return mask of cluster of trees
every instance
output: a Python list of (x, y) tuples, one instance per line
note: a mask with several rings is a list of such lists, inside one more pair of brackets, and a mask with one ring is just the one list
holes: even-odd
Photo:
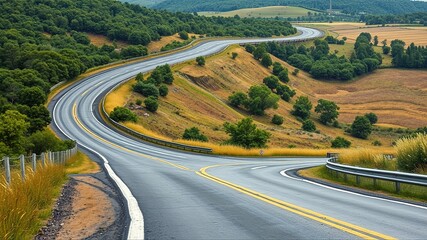
[[(197, 12), (206, 11), (213, 11), (217, 12), (228, 11), (245, 8), (253, 8), (269, 6), (299, 6), (307, 8), (325, 10), (329, 9), (329, 1), (297, 0), (254, 0), (250, 1), (244, 0), (214, 0), (206, 1), (184, 0), (166, 0), (152, 6), (152, 7), (160, 9), (166, 9), (172, 11)], [(334, 0), (333, 5), (334, 9), (340, 9), (342, 13), (357, 14), (362, 12), (376, 14), (394, 14), (414, 12), (427, 11), (427, 3), (419, 1), (401, 0), (389, 0), (385, 5), (383, 0), (374, 0), (370, 1), (360, 0), (347, 1), (343, 0)]]
[(360, 20), (360, 21), (364, 22), (368, 25), (387, 24), (422, 24), (427, 27), (427, 12), (415, 12), (417, 13), (412, 13), (400, 15), (391, 15), (393, 14), (385, 15), (361, 15)]
[[(416, 46), (412, 42), (405, 50), (405, 42), (401, 40), (396, 39), (396, 40), (391, 41), (391, 47), (392, 63), (395, 67), (408, 68), (427, 68), (427, 48), (424, 46)], [(389, 46), (383, 46), (383, 50)]]
[(193, 127), (191, 128), (185, 129), (185, 130), (182, 137), (183, 139), (188, 140), (204, 142), (207, 142), (208, 140), (208, 138), (202, 133), (200, 131), (197, 127)]
[(350, 128), (347, 130), (352, 136), (363, 139), (367, 139), (372, 132), (372, 125), (376, 123), (378, 121), (378, 117), (373, 113), (368, 113), (362, 116), (356, 116), (356, 117)]
[(340, 40), (332, 36), (328, 36), (325, 38), (325, 42), (326, 40), (328, 44), (333, 44), (344, 45), (346, 40), (348, 39), (346, 37), (342, 37), (344, 38)]
[(174, 81), (174, 77), (171, 69), (169, 65), (166, 64), (161, 66), (157, 66), (153, 71), (149, 77), (145, 81), (143, 74), (139, 73), (136, 77), (137, 82), (133, 87), (133, 91), (142, 94), (145, 98), (144, 103), (147, 109), (152, 112), (156, 112), (159, 106), (158, 101), (159, 96), (164, 97), (168, 96), (169, 90), (167, 85), (171, 85)]
[[(319, 79), (334, 80), (347, 80), (351, 79), (355, 76), (361, 75), (372, 71), (378, 68), (382, 61), (382, 57), (374, 52), (371, 42), (371, 37), (369, 33), (362, 33), (357, 39), (354, 52), (350, 59), (348, 59), (344, 56), (339, 57), (335, 54), (330, 54), (328, 42), (325, 40), (316, 39), (314, 42), (314, 46), (308, 48), (303, 45), (298, 46), (287, 44), (281, 44), (273, 42), (270, 42), (264, 45), (266, 51), (298, 68), (308, 72), (314, 77)], [(327, 39), (334, 42), (336, 42), (335, 39)], [(257, 52), (256, 52), (259, 47), (254, 51), (254, 57)]]
[(277, 109), (278, 106), (279, 96), (271, 91), (266, 85), (255, 85), (250, 88), (247, 94), (240, 92), (236, 92), (231, 95), (228, 100), (231, 105), (235, 107), (243, 107), (250, 113), (256, 115), (264, 115), (266, 109), (272, 108)]

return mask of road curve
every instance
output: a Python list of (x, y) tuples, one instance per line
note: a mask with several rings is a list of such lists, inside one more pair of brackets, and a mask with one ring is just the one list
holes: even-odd
[[(135, 228), (130, 236), (135, 238), (160, 239), (170, 238), (183, 239), (260, 239), (307, 238), (311, 239), (328, 238), (350, 239), (355, 238), (427, 238), (424, 228), (427, 221), (427, 209), (420, 208), (339, 192), (293, 179), (286, 178), (279, 174), (281, 170), (292, 167), (322, 164), (326, 159), (293, 158), (251, 159), (196, 155), (143, 143), (122, 135), (102, 124), (97, 113), (100, 98), (112, 87), (140, 72), (146, 72), (162, 64), (174, 64), (192, 59), (198, 56), (213, 54), (222, 50), (230, 44), (269, 41), (269, 39), (223, 40), (206, 42), (181, 52), (166, 56), (162, 56), (112, 69), (82, 80), (55, 97), (49, 105), (53, 119), (52, 127), (59, 133), (76, 140), (81, 144), (102, 155), (117, 176), (130, 191), (124, 193), (136, 200), (131, 203), (142, 209), (144, 217), (144, 233)], [(293, 41), (320, 36), (320, 32), (314, 29), (298, 27), (301, 35), (275, 40)]]

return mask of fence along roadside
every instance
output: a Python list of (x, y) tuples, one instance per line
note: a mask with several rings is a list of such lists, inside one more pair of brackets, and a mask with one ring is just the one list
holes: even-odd
[(11, 158), (7, 156), (3, 157), (0, 161), (0, 163), (3, 162), (5, 178), (7, 184), (10, 185), (11, 181), (11, 170), (14, 166), (19, 168), (22, 181), (24, 181), (26, 177), (26, 171), (28, 164), (30, 164), (32, 171), (35, 172), (37, 171), (37, 164), (39, 161), (42, 168), (48, 164), (65, 164), (65, 162), (76, 154), (78, 150), (77, 143), (75, 147), (64, 151), (50, 152), (44, 152), (39, 155), (33, 154), (29, 156), (20, 155), (18, 158)]

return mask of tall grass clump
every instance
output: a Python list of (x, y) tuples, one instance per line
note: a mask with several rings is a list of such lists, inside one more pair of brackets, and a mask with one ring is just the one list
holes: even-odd
[(22, 181), (18, 171), (14, 171), (12, 175), (12, 183), (8, 186), (5, 181), (4, 176), (0, 183), (0, 239), (31, 239), (36, 234), (43, 223), (51, 214), (51, 207), (55, 198), (59, 196), (61, 187), (66, 179), (65, 167), (61, 165), (50, 165), (43, 167), (39, 165), (36, 172), (27, 169), (26, 181)]
[(396, 142), (397, 158), (397, 163), (399, 170), (408, 172), (423, 173), (427, 173), (427, 134), (423, 134), (419, 133), (413, 137), (403, 138)]
[(343, 164), (368, 168), (372, 168), (388, 170), (396, 170), (396, 161), (387, 159), (384, 157), (383, 153), (380, 153), (371, 149), (353, 149), (349, 150), (346, 150), (340, 153), (338, 161)]

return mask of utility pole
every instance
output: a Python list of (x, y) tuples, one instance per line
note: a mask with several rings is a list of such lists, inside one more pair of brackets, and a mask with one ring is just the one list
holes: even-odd
[(331, 15), (332, 11), (332, 0), (330, 0), (329, 6), (330, 4), (329, 9), (329, 15)]

